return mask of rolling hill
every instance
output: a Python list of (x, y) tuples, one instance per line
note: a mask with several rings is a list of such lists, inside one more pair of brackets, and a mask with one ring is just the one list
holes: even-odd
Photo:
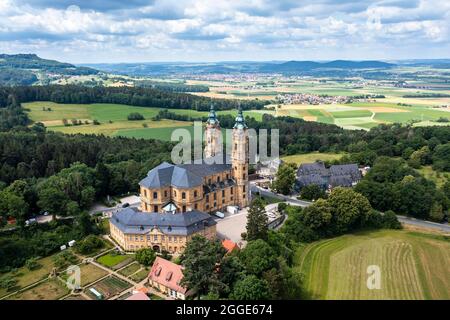
[(43, 59), (35, 54), (18, 54), (12, 55), (4, 54), (0, 54), (0, 85), (30, 85), (35, 83), (40, 79), (45, 79), (51, 77), (85, 75), (93, 75), (99, 73), (99, 71), (88, 67), (80, 67), (72, 64), (59, 62), (54, 60)]

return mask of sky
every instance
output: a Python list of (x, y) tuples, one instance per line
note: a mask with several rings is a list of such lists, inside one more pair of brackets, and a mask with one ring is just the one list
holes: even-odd
[(9, 0), (0, 0), (0, 53), (35, 53), (42, 57), (72, 63), (146, 62), (159, 61), (189, 61), (198, 62), (223, 61), (320, 60), (346, 59), (359, 60), (379, 59), (384, 60), (427, 58), (450, 58), (450, 0), (230, 0)]

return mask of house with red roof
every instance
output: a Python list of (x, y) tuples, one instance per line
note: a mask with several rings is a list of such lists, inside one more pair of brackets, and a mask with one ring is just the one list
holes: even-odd
[(222, 246), (227, 250), (227, 253), (230, 253), (235, 250), (239, 249), (238, 245), (232, 241), (228, 239), (224, 239), (222, 242)]
[(176, 299), (185, 300), (188, 289), (180, 285), (180, 283), (183, 277), (183, 272), (182, 274), (183, 267), (160, 257), (157, 257), (154, 262), (149, 274), (148, 279), (149, 284), (156, 289), (165, 294), (170, 298)]

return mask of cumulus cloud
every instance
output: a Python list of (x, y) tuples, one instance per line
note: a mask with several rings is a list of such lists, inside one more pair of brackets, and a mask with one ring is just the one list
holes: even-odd
[(54, 58), (63, 53), (68, 60), (79, 61), (182, 60), (255, 59), (315, 59), (352, 58), (364, 59), (377, 58), (402, 58), (405, 52), (430, 55), (450, 48), (449, 38), (450, 2), (435, 0), (281, 0), (277, 1), (265, 0), (232, 1), (224, 0), (121, 0), (58, 0), (0, 0), (0, 50), (11, 52), (36, 52)]

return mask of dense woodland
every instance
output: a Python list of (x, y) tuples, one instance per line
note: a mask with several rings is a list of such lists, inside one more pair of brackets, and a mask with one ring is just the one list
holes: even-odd
[(206, 85), (190, 85), (183, 83), (167, 82), (147, 80), (142, 80), (140, 81), (135, 81), (135, 86), (140, 87), (148, 88), (152, 88), (164, 91), (173, 92), (208, 92), (210, 88)]
[[(8, 104), (8, 97), (14, 96), (18, 103), (34, 101), (51, 101), (57, 103), (78, 103), (82, 104), (91, 103), (112, 103), (148, 107), (172, 108), (177, 109), (189, 109), (203, 111), (209, 110), (212, 100), (211, 98), (197, 96), (185, 93), (163, 91), (151, 88), (127, 87), (89, 87), (70, 85), (61, 86), (55, 85), (49, 86), (36, 86), (6, 87), (0, 88), (0, 107), (6, 107)], [(222, 99), (213, 99), (216, 110), (226, 110), (235, 109), (238, 104), (238, 100)], [(242, 108), (246, 110), (251, 109), (261, 109), (270, 102), (257, 100), (245, 100), (240, 103)]]

